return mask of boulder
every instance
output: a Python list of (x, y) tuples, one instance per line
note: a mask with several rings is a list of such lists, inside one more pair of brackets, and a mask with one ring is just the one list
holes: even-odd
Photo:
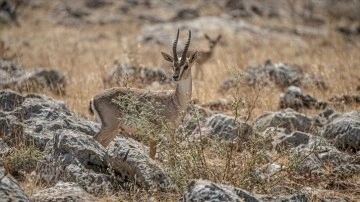
[(0, 199), (3, 201), (25, 201), (23, 202), (29, 201), (29, 198), (28, 197), (21, 188), (19, 184), (14, 177), (7, 173), (4, 167), (0, 166)]
[(205, 180), (192, 180), (188, 185), (185, 190), (183, 196), (178, 200), (179, 202), (202, 201), (215, 201), (213, 202), (222, 201), (236, 201), (255, 202), (262, 201), (252, 194), (242, 189), (226, 185), (213, 183), (213, 182)]
[[(328, 143), (326, 139), (311, 134), (298, 131), (290, 132), (283, 128), (270, 127), (265, 130), (262, 134), (262, 136), (270, 136), (272, 145), (275, 150), (280, 153), (284, 152), (289, 154), (291, 159), (293, 160), (292, 165), (295, 170), (294, 171), (301, 174), (307, 174), (311, 173), (322, 174), (334, 174), (327, 172), (327, 166), (331, 166), (334, 168), (347, 164), (351, 164), (350, 167), (355, 165), (353, 161), (351, 161), (355, 158), (350, 155), (340, 151), (335, 147)], [(352, 171), (357, 172), (353, 169)]]
[(292, 109), (288, 108), (277, 112), (265, 112), (256, 118), (256, 119), (253, 124), (254, 131), (261, 132), (265, 130), (270, 127), (275, 127), (284, 128), (288, 130), (289, 131), (296, 131), (309, 132), (312, 128), (312, 119), (309, 117), (301, 113), (297, 112)]
[(300, 201), (305, 202), (309, 201), (308, 197), (302, 193), (294, 193), (286, 195), (285, 194), (279, 195), (260, 195), (254, 194), (242, 189), (222, 184), (217, 184), (211, 181), (198, 179), (199, 180), (192, 180), (187, 186), (182, 197), (178, 200), (179, 202), (202, 201), (211, 201), (215, 202), (226, 201), (231, 201), (258, 202), (262, 201), (266, 202), (279, 201), (284, 201), (295, 202)]
[[(199, 39), (203, 38), (204, 34), (207, 33), (222, 30), (222, 32), (236, 33), (241, 31), (248, 32), (259, 35), (264, 36), (268, 31), (254, 25), (244, 22), (246, 21), (232, 20), (225, 17), (207, 16), (202, 16), (191, 20), (179, 21), (173, 22), (159, 23), (152, 25), (145, 26), (141, 32), (138, 37), (139, 41), (146, 43), (161, 44), (165, 45), (172, 44), (174, 36), (168, 34), (175, 32), (178, 28), (182, 29), (179, 31), (186, 33), (190, 29), (192, 32), (192, 39)], [(179, 40), (179, 45), (181, 42)]]
[(316, 126), (320, 126), (321, 127), (329, 123), (337, 117), (339, 116), (341, 116), (332, 109), (328, 108), (322, 111), (317, 115), (313, 117), (313, 121)]
[(327, 107), (328, 103), (320, 101), (318, 101), (313, 97), (309, 95), (304, 93), (299, 87), (293, 86), (289, 86), (285, 91), (285, 92), (280, 95), (279, 106), (280, 109), (291, 108), (297, 111), (301, 109), (302, 108), (308, 108), (323, 109)]
[[(160, 165), (148, 158), (147, 154), (144, 150), (146, 147), (135, 141), (131, 141), (126, 139), (117, 138), (107, 150), (91, 137), (99, 130), (99, 124), (77, 117), (63, 103), (52, 99), (46, 96), (33, 94), (21, 95), (10, 90), (0, 91), (0, 125), (4, 132), (3, 138), (3, 142), (10, 146), (15, 146), (17, 141), (31, 141), (40, 150), (44, 150), (44, 158), (38, 164), (36, 171), (43, 183), (53, 184), (60, 180), (67, 182), (75, 182), (83, 189), (92, 194), (98, 194), (110, 191), (115, 191), (125, 186), (130, 183), (137, 185), (145, 189), (158, 188), (162, 188), (167, 191), (169, 187), (174, 188), (169, 177), (162, 169)], [(128, 157), (124, 159), (124, 153), (127, 153)]]
[[(254, 64), (247, 67), (244, 72), (244, 80), (247, 85), (252, 86), (262, 85), (265, 86), (275, 86), (281, 88), (287, 88), (291, 86), (310, 88), (316, 87), (322, 90), (328, 89), (322, 77), (312, 74), (307, 74), (303, 73), (302, 68), (296, 65), (284, 63), (281, 62), (273, 64), (270, 60), (266, 60), (263, 64)], [(235, 77), (231, 77), (223, 81), (220, 85), (220, 92), (226, 92), (231, 89), (237, 86), (239, 79)], [(294, 91), (294, 87), (292, 87), (291, 91)]]
[(4, 130), (5, 132), (2, 140), (11, 146), (20, 140), (33, 142), (38, 149), (44, 150), (46, 143), (53, 137), (55, 130), (68, 129), (79, 131), (89, 134), (94, 134), (94, 131), (97, 126), (93, 123), (84, 120), (82, 121), (77, 117), (65, 106), (64, 102), (54, 100), (46, 96), (33, 94), (21, 95), (13, 91), (7, 90), (3, 91), (0, 91), (0, 125)]
[(237, 141), (244, 142), (248, 141), (252, 133), (252, 128), (250, 125), (243, 121), (239, 120), (237, 120), (233, 117), (221, 114), (215, 114), (213, 115), (207, 119), (206, 125), (208, 133), (211, 136), (218, 139), (230, 141)]
[(251, 86), (261, 83), (261, 84), (268, 85), (271, 83), (273, 83), (277, 86), (284, 88), (292, 85), (296, 86), (300, 86), (304, 76), (304, 74), (299, 66), (287, 64), (288, 63), (278, 63), (272, 64), (270, 60), (266, 60), (264, 64), (257, 64), (251, 65), (247, 67), (244, 74), (248, 84)]
[(355, 153), (360, 151), (360, 115), (358, 111), (351, 111), (341, 115), (334, 119), (328, 124), (323, 127), (321, 131), (321, 135), (330, 141), (334, 145), (339, 149), (343, 151), (350, 151)]
[(143, 86), (135, 86), (138, 87), (144, 87), (144, 85), (150, 85), (157, 81), (160, 84), (170, 83), (171, 79), (167, 74), (166, 71), (161, 68), (142, 67), (138, 66), (134, 66), (126, 64), (121, 63), (114, 66), (103, 79), (104, 86), (107, 87), (120, 86), (124, 86), (131, 85), (129, 86), (137, 85), (141, 84)]
[(80, 186), (75, 183), (63, 182), (60, 181), (53, 187), (37, 191), (31, 197), (31, 201), (43, 202), (54, 201), (74, 201), (79, 202), (84, 201), (99, 201), (100, 199), (91, 195), (83, 190)]
[(21, 92), (41, 92), (45, 90), (49, 90), (57, 94), (65, 94), (65, 91), (67, 83), (67, 78), (63, 72), (59, 70), (41, 68), (23, 69), (18, 65), (12, 61), (4, 60), (0, 60), (0, 89), (10, 89)]
[(133, 182), (143, 188), (147, 190), (152, 190), (156, 189), (160, 191), (176, 191), (177, 189), (176, 185), (172, 183), (172, 181), (168, 175), (163, 171), (159, 165), (159, 162), (154, 161), (149, 157), (147, 149), (140, 149), (146, 147), (135, 140), (119, 136), (110, 143), (107, 153), (109, 164), (115, 173), (120, 173), (123, 178)]

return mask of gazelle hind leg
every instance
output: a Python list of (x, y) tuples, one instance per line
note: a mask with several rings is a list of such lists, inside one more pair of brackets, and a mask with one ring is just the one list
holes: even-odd
[(155, 159), (156, 153), (157, 141), (150, 139), (149, 142), (149, 154), (150, 158)]
[(99, 142), (102, 146), (107, 147), (110, 143), (116, 136), (118, 133), (118, 128), (116, 127), (102, 127), (98, 133), (94, 136), (94, 139)]

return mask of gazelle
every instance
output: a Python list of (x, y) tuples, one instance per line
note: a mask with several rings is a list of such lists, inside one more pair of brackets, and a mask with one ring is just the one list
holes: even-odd
[[(144, 133), (142, 126), (138, 121), (146, 121), (154, 125), (153, 129), (160, 131), (165, 122), (170, 123), (171, 129), (175, 130), (180, 123), (191, 99), (192, 91), (192, 84), (191, 67), (197, 57), (197, 52), (191, 53), (189, 57), (186, 57), (190, 44), (191, 36), (191, 32), (189, 29), (189, 35), (182, 55), (179, 59), (176, 51), (179, 34), (179, 29), (176, 38), (173, 44), (173, 56), (163, 52), (161, 54), (165, 60), (172, 63), (173, 71), (172, 77), (176, 84), (176, 89), (169, 91), (151, 91), (121, 87), (107, 89), (92, 98), (90, 102), (90, 112), (94, 113), (101, 124), (101, 130), (93, 137), (105, 147), (115, 138), (119, 128), (125, 132), (129, 132), (135, 134)], [(156, 149), (156, 141), (150, 138), (149, 144), (150, 150), (150, 157), (155, 159)]]
[(198, 51), (199, 57), (196, 61), (195, 74), (195, 78), (199, 78), (199, 72), (201, 72), (201, 77), (202, 79), (204, 75), (202, 65), (208, 61), (210, 58), (211, 60), (214, 50), (214, 49), (219, 41), (221, 39), (222, 35), (217, 35), (219, 36), (215, 39), (211, 39), (206, 33), (204, 36), (205, 38), (208, 42), (209, 46), (209, 50), (207, 51)]

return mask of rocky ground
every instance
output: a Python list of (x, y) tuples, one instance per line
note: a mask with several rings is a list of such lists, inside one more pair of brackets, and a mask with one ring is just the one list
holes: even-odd
[[(0, 0), (0, 179), (0, 199), (8, 201), (360, 201), (360, 56), (359, 1), (241, 1), (227, 0), (219, 1), (185, 0), (181, 1), (133, 0), (114, 1), (108, 0), (58, 1), (34, 0), (30, 1)], [(161, 61), (160, 51), (169, 52), (178, 27), (183, 34), (190, 28), (193, 34), (191, 48), (205, 53), (211, 50), (207, 36), (222, 36), (207, 62), (194, 66), (203, 72), (201, 77), (194, 78), (193, 99), (181, 125), (175, 134), (168, 132), (157, 135), (160, 139), (156, 160), (148, 157), (148, 146), (141, 141), (147, 137), (133, 138), (121, 131), (106, 149), (92, 138), (101, 127), (87, 111), (89, 99), (102, 89), (112, 86), (124, 86), (157, 90), (174, 88), (167, 65)]]

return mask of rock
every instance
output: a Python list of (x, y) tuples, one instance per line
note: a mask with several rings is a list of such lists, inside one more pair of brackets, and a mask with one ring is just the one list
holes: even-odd
[(65, 91), (67, 83), (67, 79), (64, 73), (59, 70), (49, 70), (41, 68), (27, 69), (22, 69), (20, 66), (13, 62), (0, 59), (0, 89), (10, 89), (21, 92), (41, 92), (45, 90), (49, 90), (55, 93), (60, 94), (65, 94)]
[(333, 110), (329, 108), (327, 108), (318, 114), (317, 116), (313, 117), (313, 120), (314, 124), (321, 127), (327, 124), (331, 121), (335, 119), (335, 118), (339, 116), (340, 115)]
[[(242, 31), (260, 35), (265, 36), (266, 30), (243, 21), (227, 19), (226, 17), (202, 16), (192, 20), (161, 23), (145, 26), (141, 32), (138, 37), (139, 41), (146, 43), (151, 43), (167, 45), (173, 43), (173, 36), (168, 34), (180, 28), (180, 32), (186, 32), (190, 29), (192, 32), (192, 39), (202, 39), (205, 33), (217, 32), (218, 30), (222, 30), (222, 32), (227, 32), (234, 33)], [(179, 45), (181, 42), (179, 40)]]
[[(258, 85), (265, 86), (269, 86), (273, 85), (282, 88), (287, 88), (291, 86), (311, 88), (316, 87), (322, 90), (326, 90), (327, 87), (322, 77), (313, 74), (309, 75), (303, 73), (302, 69), (298, 66), (285, 63), (278, 63), (272, 64), (270, 60), (266, 60), (263, 64), (254, 64), (247, 67), (244, 72), (245, 83), (250, 86), (254, 86)], [(230, 78), (225, 80), (221, 83), (220, 88), (220, 92), (226, 92), (230, 89), (236, 87), (239, 82), (239, 79), (235, 77)]]
[(347, 104), (356, 103), (360, 103), (360, 95), (343, 95), (341, 96), (335, 96), (329, 99), (329, 101), (336, 103)]
[(178, 200), (179, 202), (198, 201), (211, 201), (215, 202), (226, 201), (236, 201), (253, 202), (262, 201), (266, 202), (279, 201), (284, 201), (295, 202), (300, 201), (305, 202), (309, 201), (308, 197), (302, 193), (296, 193), (285, 195), (287, 194), (275, 195), (261, 195), (253, 194), (249, 192), (242, 189), (222, 184), (217, 184), (213, 182), (207, 180), (203, 180), (197, 179), (199, 180), (193, 180), (189, 183), (184, 192), (183, 196)]
[(213, 100), (206, 103), (202, 105), (203, 107), (208, 108), (213, 111), (221, 111), (219, 112), (229, 111), (233, 109), (233, 102), (226, 99), (216, 99), (218, 100)]
[[(163, 187), (165, 191), (170, 190), (171, 180), (155, 162), (149, 160), (147, 153), (143, 151), (144, 145), (121, 139), (114, 143), (117, 147), (109, 148), (109, 152), (91, 137), (99, 130), (99, 125), (75, 116), (63, 103), (41, 95), (30, 94), (24, 96), (9, 90), (0, 91), (0, 126), (4, 132), (3, 141), (10, 146), (16, 145), (16, 141), (30, 141), (40, 150), (44, 150), (44, 158), (39, 163), (35, 172), (41, 177), (42, 182), (51, 184), (61, 180), (67, 182), (75, 182), (83, 189), (92, 194), (98, 194), (117, 190), (129, 183), (136, 184), (144, 188)], [(127, 161), (123, 161), (123, 153), (125, 148), (130, 148)]]
[(4, 140), (0, 139), (0, 157), (4, 156), (11, 151), (11, 148), (4, 142), (2, 141)]
[(183, 196), (178, 200), (179, 202), (202, 201), (211, 201), (215, 202), (220, 201), (238, 201), (255, 202), (262, 201), (252, 194), (242, 189), (237, 188), (226, 185), (220, 184), (216, 184), (210, 181), (204, 180), (192, 180), (188, 185), (185, 190)]
[(265, 202), (272, 202), (277, 201), (286, 202), (309, 202), (310, 200), (308, 196), (306, 194), (302, 193), (293, 193), (295, 194), (283, 195), (273, 195), (260, 197), (261, 200)]
[(172, 181), (159, 166), (159, 163), (151, 159), (148, 155), (148, 151), (139, 149), (145, 147), (138, 142), (134, 140), (123, 137), (118, 136), (110, 145), (107, 152), (109, 164), (115, 173), (121, 173), (122, 177), (137, 184), (141, 187), (147, 190), (154, 190), (154, 188), (160, 191), (173, 191), (177, 190), (176, 185), (172, 183)]
[(296, 86), (300, 86), (303, 79), (304, 75), (300, 67), (284, 63), (278, 63), (272, 64), (270, 60), (268, 60), (262, 65), (250, 65), (245, 71), (245, 76), (250, 86), (261, 83), (261, 84), (268, 85), (271, 83), (273, 83), (277, 86), (284, 88), (288, 87), (292, 85)]
[(240, 81), (238, 79), (234, 78), (231, 78), (223, 80), (220, 84), (218, 92), (219, 91), (221, 93), (225, 93), (231, 89), (236, 87), (239, 83)]
[(360, 25), (355, 25), (353, 26), (339, 26), (337, 27), (337, 31), (347, 36), (354, 35), (359, 35), (360, 33)]
[(86, 191), (93, 194), (98, 194), (113, 190), (113, 191), (118, 189), (121, 183), (121, 181), (107, 171), (107, 165), (104, 158), (105, 154), (105, 149), (94, 140), (91, 136), (79, 131), (66, 129), (61, 129), (63, 130), (54, 131), (54, 137), (47, 144), (45, 150), (45, 158), (39, 165), (36, 172), (40, 175), (40, 179), (47, 183), (53, 183), (59, 180), (67, 182), (74, 182), (78, 184)]
[(178, 10), (176, 14), (170, 21), (175, 22), (177, 21), (190, 20), (197, 18), (200, 16), (199, 11), (197, 9), (185, 7)]
[(343, 151), (350, 151), (355, 153), (360, 151), (360, 115), (358, 111), (350, 111), (339, 116), (333, 120), (328, 124), (324, 126), (321, 132), (321, 135), (330, 141), (334, 145), (339, 149)]
[(10, 146), (16, 144), (16, 141), (31, 141), (39, 150), (44, 150), (47, 143), (53, 136), (56, 130), (69, 129), (80, 131), (90, 134), (94, 134), (95, 125), (86, 121), (82, 121), (66, 108), (64, 103), (52, 99), (46, 96), (40, 95), (30, 94), (23, 96), (15, 92), (8, 90), (0, 91), (0, 125), (5, 131), (3, 139)]
[(270, 127), (275, 127), (284, 128), (289, 131), (296, 131), (309, 132), (312, 128), (312, 119), (309, 117), (303, 114), (297, 112), (292, 109), (288, 108), (277, 112), (265, 112), (256, 118), (256, 119), (253, 124), (253, 127), (255, 131), (261, 132), (265, 130)]
[[(18, 15), (17, 6), (19, 5), (15, 5), (13, 1), (7, 0), (1, 0), (0, 3), (0, 23), (8, 24), (13, 23), (14, 23), (19, 26)], [(18, 4), (20, 4), (19, 2)]]
[[(281, 153), (284, 152), (290, 154), (290, 158), (294, 161), (292, 165), (295, 172), (302, 174), (316, 173), (317, 174), (334, 174), (327, 171), (327, 166), (332, 166), (333, 168), (347, 164), (352, 161), (353, 157), (347, 154), (340, 151), (335, 147), (328, 143), (326, 139), (307, 133), (296, 131), (289, 133), (285, 128), (280, 128), (270, 127), (265, 130), (262, 134), (262, 136), (267, 137), (271, 137), (271, 142), (276, 151)], [(350, 166), (354, 166), (353, 162)]]
[[(121, 16), (121, 12), (118, 12), (117, 9), (110, 9), (106, 9), (105, 5), (114, 4), (117, 2), (112, 2), (97, 0), (90, 0), (85, 3), (87, 7), (85, 7), (79, 2), (81, 1), (64, 2), (56, 4), (53, 9), (53, 15), (56, 19), (57, 24), (67, 26), (77, 26), (87, 24), (98, 24), (102, 25), (107, 24), (112, 24), (122, 22), (123, 17)], [(102, 9), (92, 9), (95, 8), (102, 7)]]
[(25, 201), (23, 202), (29, 201), (28, 197), (21, 188), (19, 184), (11, 175), (7, 174), (6, 169), (5, 171), (4, 167), (0, 166), (0, 197), (2, 201)]
[(280, 109), (291, 108), (297, 111), (301, 109), (302, 108), (308, 108), (323, 109), (327, 107), (328, 103), (320, 101), (318, 101), (313, 97), (307, 94), (303, 93), (301, 89), (299, 87), (293, 86), (289, 86), (285, 91), (285, 92), (280, 95), (279, 106)]
[(238, 141), (242, 143), (247, 142), (249, 139), (252, 133), (252, 127), (243, 121), (237, 120), (233, 117), (221, 114), (215, 114), (213, 115), (207, 119), (206, 126), (208, 128), (208, 132), (211, 136), (216, 138), (218, 139), (230, 141)]
[(78, 202), (83, 201), (99, 201), (100, 199), (91, 195), (85, 191), (75, 183), (62, 182), (60, 181), (53, 187), (38, 191), (31, 196), (31, 201), (43, 202), (54, 201), (74, 201)]
[(134, 84), (138, 85), (139, 83), (143, 85), (150, 85), (155, 82), (159, 82), (161, 84), (170, 83), (171, 79), (167, 74), (166, 71), (161, 68), (141, 67), (137, 66), (133, 66), (126, 64), (116, 64), (103, 79), (104, 87), (121, 86), (125, 86), (128, 84), (132, 85)]
[(85, 5), (89, 8), (100, 8), (110, 4), (112, 3), (105, 1), (107, 0), (85, 0)]

